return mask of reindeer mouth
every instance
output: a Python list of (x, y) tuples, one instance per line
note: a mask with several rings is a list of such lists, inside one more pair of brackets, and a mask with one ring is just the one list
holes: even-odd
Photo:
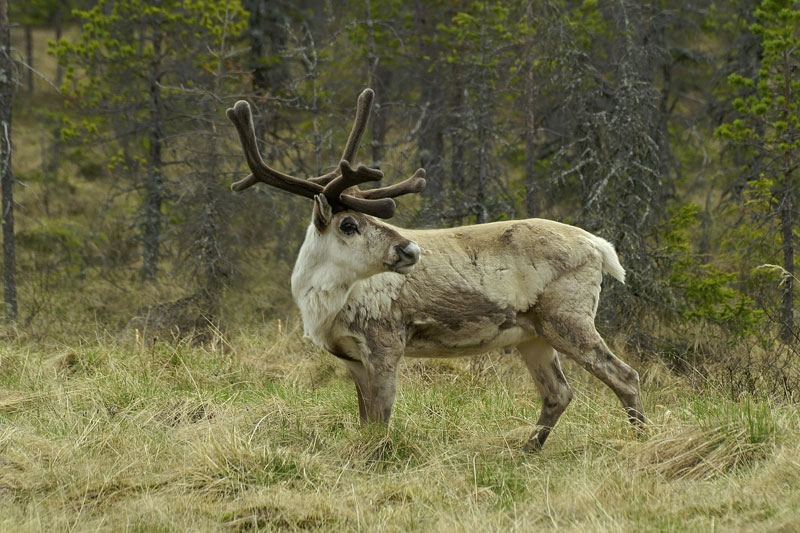
[(420, 254), (420, 248), (415, 242), (409, 242), (403, 246), (399, 245), (394, 248), (399, 259), (390, 267), (395, 273), (406, 274), (412, 271), (419, 260)]
[(406, 274), (410, 272), (414, 269), (415, 265), (413, 264), (409, 265), (405, 264), (404, 265), (396, 266), (393, 268), (394, 272), (401, 274)]

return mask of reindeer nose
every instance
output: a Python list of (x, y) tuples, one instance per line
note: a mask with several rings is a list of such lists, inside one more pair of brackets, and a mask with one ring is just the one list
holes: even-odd
[(418, 262), (420, 254), (420, 247), (414, 242), (410, 242), (405, 245), (397, 245), (396, 248), (401, 263), (408, 266), (416, 264)]

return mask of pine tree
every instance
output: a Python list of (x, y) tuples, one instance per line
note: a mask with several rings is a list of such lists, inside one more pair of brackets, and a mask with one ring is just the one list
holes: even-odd
[(79, 38), (74, 42), (62, 39), (52, 50), (67, 69), (64, 89), (73, 108), (83, 118), (74, 124), (67, 118), (63, 135), (115, 142), (120, 148), (114, 172), (120, 174), (127, 172), (132, 175), (135, 189), (142, 195), (139, 216), (142, 250), (141, 278), (148, 282), (155, 281), (158, 273), (164, 223), (163, 209), (169, 198), (169, 184), (164, 167), (173, 162), (165, 160), (166, 146), (180, 135), (183, 115), (182, 92), (171, 88), (190, 85), (197, 69), (197, 51), (219, 31), (212, 15), (219, 6), (229, 4), (223, 0), (185, 2), (181, 0), (100, 0), (91, 10), (75, 12), (83, 24)]
[(514, 201), (508, 190), (505, 169), (498, 164), (496, 149), (503, 130), (498, 111), (508, 88), (506, 84), (516, 48), (521, 38), (512, 19), (512, 11), (503, 2), (473, 2), (453, 17), (448, 24), (439, 24), (438, 29), (443, 50), (442, 67), (452, 69), (449, 112), (452, 119), (447, 134), (451, 138), (452, 152), (453, 212), (450, 219), (483, 223), (505, 216), (512, 216), (515, 210)]
[[(715, 134), (735, 146), (745, 149), (751, 163), (744, 170), (757, 168), (759, 172), (748, 181), (748, 210), (753, 213), (760, 213), (773, 223), (772, 229), (777, 233), (782, 255), (783, 280), (779, 322), (782, 341), (789, 342), (797, 339), (794, 309), (796, 247), (795, 243), (798, 231), (797, 208), (797, 190), (800, 185), (800, 79), (797, 75), (800, 64), (800, 0), (765, 0), (755, 11), (756, 22), (749, 27), (750, 31), (759, 38), (762, 51), (760, 68), (754, 78), (732, 73), (728, 82), (735, 88), (751, 94), (734, 100), (733, 105), (739, 115), (736, 119), (719, 127)], [(763, 236), (768, 237), (771, 232), (768, 228)]]

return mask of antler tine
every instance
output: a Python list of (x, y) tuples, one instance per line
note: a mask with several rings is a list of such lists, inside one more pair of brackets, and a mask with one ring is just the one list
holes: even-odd
[[(358, 150), (366, 128), (371, 111), (374, 98), (374, 91), (369, 88), (365, 88), (358, 97), (356, 116), (344, 150), (342, 154), (341, 160), (351, 162), (353, 161)], [(339, 167), (337, 169), (325, 175), (309, 179), (309, 181), (324, 186), (342, 174)]]
[(322, 192), (323, 188), (321, 185), (285, 174), (271, 168), (263, 161), (257, 147), (254, 126), (250, 106), (244, 99), (235, 103), (234, 107), (227, 110), (226, 115), (234, 125), (238, 133), (246, 161), (252, 173), (247, 177), (235, 183), (230, 187), (235, 191), (240, 191), (248, 188), (258, 182), (262, 182), (288, 192), (311, 198)]
[(416, 170), (414, 174), (402, 182), (394, 185), (363, 191), (360, 193), (361, 198), (370, 199), (395, 198), (406, 194), (419, 193), (423, 191), (426, 185), (425, 177), (426, 175), (425, 169), (421, 168)]
[(342, 160), (339, 165), (340, 175), (325, 186), (323, 193), (329, 200), (338, 198), (345, 190), (363, 183), (371, 181), (379, 181), (383, 178), (383, 174), (380, 170), (369, 168), (362, 164), (354, 170), (348, 160)]
[(339, 202), (348, 208), (362, 213), (384, 219), (388, 219), (393, 217), (396, 209), (396, 204), (391, 198), (381, 199), (364, 199), (344, 194), (339, 197)]
[(350, 162), (354, 161), (355, 156), (360, 146), (361, 141), (363, 137), (371, 111), (374, 99), (374, 91), (369, 88), (365, 88), (358, 97), (356, 117), (346, 145), (342, 155), (341, 160)]
[(324, 187), (334, 179), (341, 175), (338, 165), (335, 170), (321, 176), (317, 177), (308, 178), (308, 181), (312, 182)]
[[(371, 215), (381, 218), (391, 218), (394, 214), (397, 205), (390, 198), (376, 199), (369, 199), (361, 198), (361, 192), (357, 186), (368, 181), (378, 181), (383, 178), (383, 173), (379, 170), (360, 165), (354, 170), (348, 161), (342, 160), (339, 166), (340, 175), (325, 186), (323, 193), (332, 206), (341, 205)], [(350, 188), (354, 188), (353, 194), (342, 194)]]

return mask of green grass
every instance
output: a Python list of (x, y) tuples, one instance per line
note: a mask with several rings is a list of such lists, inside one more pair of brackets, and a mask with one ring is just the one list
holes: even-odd
[(294, 330), (265, 326), (209, 348), (157, 345), (151, 349), (118, 340), (100, 340), (81, 346), (46, 348), (6, 344), (0, 365), (0, 530), (65, 530), (200, 531), (251, 530), (526, 531), (548, 529), (583, 531), (794, 530), (800, 527), (800, 433), (797, 406), (753, 399), (731, 400), (712, 388), (698, 395), (659, 366), (643, 371), (643, 390), (651, 423), (647, 436), (639, 438), (631, 431), (615, 398), (600, 384), (569, 363), (565, 368), (577, 396), (540, 454), (528, 455), (521, 451), (538, 411), (538, 396), (515, 355), (492, 355), (477, 373), (467, 361), (411, 361), (404, 369), (391, 427), (359, 427), (354, 387), (336, 360), (309, 347)]

